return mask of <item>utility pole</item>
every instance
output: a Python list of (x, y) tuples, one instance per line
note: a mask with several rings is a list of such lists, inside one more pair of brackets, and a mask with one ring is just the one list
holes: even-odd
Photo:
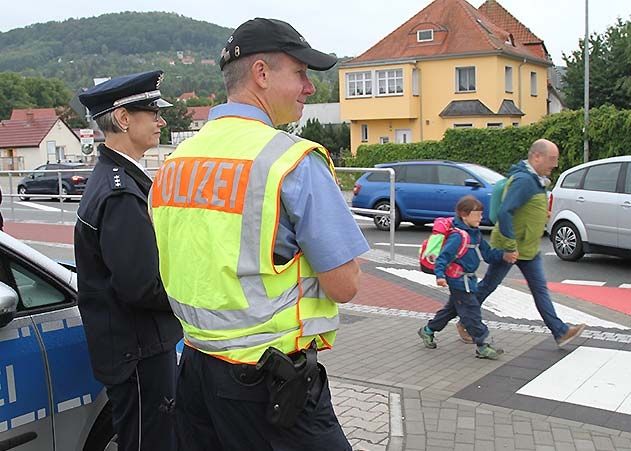
[(589, 162), (589, 143), (588, 138), (589, 116), (589, 38), (588, 15), (588, 4), (589, 0), (585, 0), (585, 26), (584, 49), (584, 124), (583, 133), (584, 141), (583, 145), (584, 155), (584, 162)]

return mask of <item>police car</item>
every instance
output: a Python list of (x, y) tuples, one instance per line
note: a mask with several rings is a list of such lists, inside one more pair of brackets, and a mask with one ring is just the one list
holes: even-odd
[(111, 423), (111, 413), (104, 387), (93, 378), (82, 322), (77, 305), (77, 285), (76, 274), (70, 265), (62, 266), (21, 242), (0, 231), (0, 451), (15, 449), (19, 451), (111, 451), (117, 449)]

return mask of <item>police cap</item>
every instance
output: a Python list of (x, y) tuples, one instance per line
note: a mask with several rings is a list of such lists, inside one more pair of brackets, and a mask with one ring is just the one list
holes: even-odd
[(283, 52), (306, 64), (311, 69), (321, 71), (330, 69), (336, 64), (337, 58), (312, 48), (305, 39), (289, 24), (283, 21), (275, 19), (255, 18), (240, 25), (232, 34), (222, 50), (220, 60), (220, 66), (223, 71), (224, 66), (240, 57), (257, 53), (274, 52)]
[(159, 70), (111, 78), (107, 81), (90, 88), (79, 95), (79, 100), (89, 111), (92, 117), (96, 118), (119, 107), (134, 107), (152, 109), (169, 107), (173, 105), (162, 99), (159, 87), (163, 77), (163, 72)]

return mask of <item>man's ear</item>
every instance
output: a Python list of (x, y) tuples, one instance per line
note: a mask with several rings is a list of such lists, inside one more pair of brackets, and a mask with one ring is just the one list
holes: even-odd
[(263, 60), (259, 59), (252, 64), (251, 69), (252, 77), (254, 81), (260, 88), (265, 89), (269, 86), (269, 75), (270, 69), (267, 63)]

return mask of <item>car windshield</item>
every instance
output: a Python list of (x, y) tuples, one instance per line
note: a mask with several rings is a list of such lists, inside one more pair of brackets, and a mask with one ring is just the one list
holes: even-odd
[(471, 171), (483, 179), (488, 183), (492, 185), (505, 178), (504, 176), (486, 167), (480, 165), (468, 163), (464, 163), (462, 166)]

